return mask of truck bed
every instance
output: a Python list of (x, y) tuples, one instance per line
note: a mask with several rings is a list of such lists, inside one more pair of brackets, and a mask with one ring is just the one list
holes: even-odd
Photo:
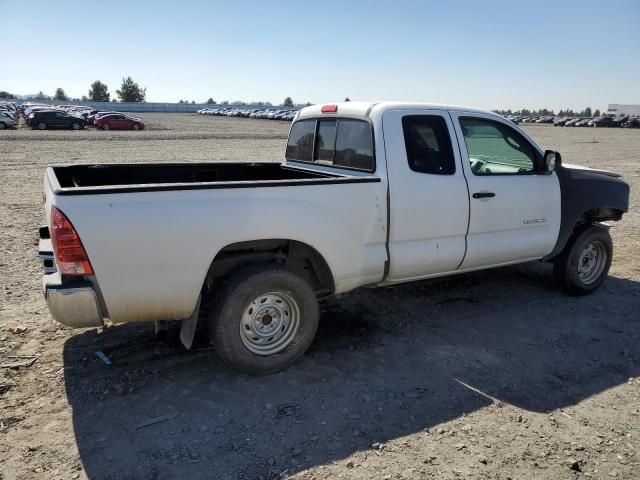
[(354, 177), (294, 168), (275, 163), (171, 163), (151, 164), (139, 163), (133, 164), (60, 165), (50, 167), (49, 178), (54, 191), (61, 194), (76, 192), (98, 191), (104, 194), (106, 190), (155, 190), (178, 189), (193, 187), (210, 188), (216, 185), (228, 186), (233, 183), (241, 183), (248, 187), (260, 181), (271, 185), (283, 182), (307, 183), (314, 180), (321, 181), (341, 179), (349, 179)]

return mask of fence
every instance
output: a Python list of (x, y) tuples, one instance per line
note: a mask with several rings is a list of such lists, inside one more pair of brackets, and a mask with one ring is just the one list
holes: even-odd
[(68, 105), (86, 106), (93, 109), (104, 110), (110, 110), (122, 112), (154, 112), (177, 113), (184, 113), (195, 112), (202, 108), (237, 108), (248, 109), (261, 108), (289, 110), (289, 107), (252, 105), (227, 105), (200, 103), (201, 104), (179, 103), (170, 103), (144, 102), (140, 103), (136, 102), (109, 102), (73, 101), (33, 100), (29, 100), (29, 102), (55, 105), (59, 105), (63, 104)]

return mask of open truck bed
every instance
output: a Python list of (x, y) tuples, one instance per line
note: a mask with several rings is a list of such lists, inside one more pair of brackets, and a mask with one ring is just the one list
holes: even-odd
[(48, 179), (54, 193), (59, 195), (121, 193), (133, 191), (152, 191), (243, 187), (274, 186), (343, 182), (359, 182), (373, 179), (371, 177), (355, 176), (321, 172), (288, 166), (277, 163), (168, 163), (154, 164), (136, 163), (127, 164), (53, 165), (48, 170)]

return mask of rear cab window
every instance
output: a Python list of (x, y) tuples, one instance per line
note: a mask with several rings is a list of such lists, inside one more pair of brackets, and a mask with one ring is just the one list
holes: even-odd
[(301, 161), (363, 171), (373, 172), (375, 167), (372, 126), (367, 121), (348, 118), (336, 118), (326, 119), (308, 119), (300, 120), (293, 124), (289, 137), (285, 156), (287, 160)]

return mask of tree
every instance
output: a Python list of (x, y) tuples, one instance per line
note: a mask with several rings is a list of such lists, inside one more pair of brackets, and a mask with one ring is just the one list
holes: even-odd
[(53, 99), (59, 101), (66, 101), (69, 99), (68, 98), (63, 88), (57, 88)]
[(184, 104), (185, 103), (184, 100), (180, 99), (178, 103), (180, 104)]
[(593, 113), (593, 117), (600, 117), (601, 115), (601, 113), (599, 109), (596, 109)]
[(346, 97), (344, 101), (345, 102), (350, 102), (350, 98), (348, 97)]
[(35, 97), (35, 100), (48, 100), (49, 98), (49, 97), (45, 95), (41, 90)]
[(16, 98), (15, 95), (5, 91), (0, 91), (0, 99), (6, 100), (7, 99), (12, 99)]
[(593, 116), (592, 115), (592, 111), (590, 107), (588, 107), (582, 112), (582, 116), (589, 117)]
[(107, 85), (103, 83), (99, 80), (97, 80), (91, 84), (91, 87), (88, 93), (88, 97), (93, 101), (98, 102), (110, 102), (110, 96)]
[(122, 102), (144, 102), (146, 97), (146, 88), (142, 88), (129, 76), (122, 79), (122, 83), (120, 89), (116, 90), (116, 93)]
[(85, 95), (84, 94), (81, 98), (82, 103), (83, 102), (85, 102), (89, 101), (88, 97)]
[(211, 97), (205, 102), (210, 105), (216, 104), (216, 101), (212, 98)]
[(287, 97), (284, 99), (283, 106), (289, 107), (293, 107), (294, 105), (293, 100), (290, 98), (292, 97)]

